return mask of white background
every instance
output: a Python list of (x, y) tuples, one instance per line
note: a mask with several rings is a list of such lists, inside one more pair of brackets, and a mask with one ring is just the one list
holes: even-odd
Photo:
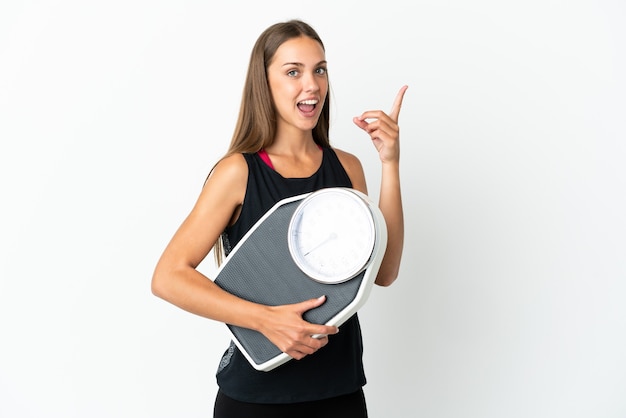
[[(378, 194), (379, 163), (369, 140), (350, 120), (367, 109), (389, 109), (400, 86), (409, 84), (401, 115), (402, 173), (407, 238), (400, 278), (390, 289), (376, 288), (361, 313), (365, 344), (366, 390), (371, 417), (485, 418), (626, 417), (626, 103), (626, 4), (617, 0), (439, 1), (225, 2), (216, 7), (207, 1), (4, 1), (0, 9), (0, 417), (209, 417), (217, 387), (213, 374), (229, 339), (224, 325), (188, 314), (150, 294), (150, 276), (162, 249), (192, 206), (210, 167), (225, 152), (234, 126), (250, 50), (261, 30), (278, 21), (297, 16), (313, 24), (326, 44), (332, 90), (332, 143), (361, 157), (373, 197)], [(212, 271), (209, 259), (202, 269)]]

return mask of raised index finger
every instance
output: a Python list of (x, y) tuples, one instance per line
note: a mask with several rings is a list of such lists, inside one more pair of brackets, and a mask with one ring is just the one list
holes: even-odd
[(408, 87), (407, 85), (403, 85), (397, 95), (393, 104), (392, 109), (389, 116), (395, 121), (393, 122), (398, 122), (398, 119), (403, 99), (403, 97)]

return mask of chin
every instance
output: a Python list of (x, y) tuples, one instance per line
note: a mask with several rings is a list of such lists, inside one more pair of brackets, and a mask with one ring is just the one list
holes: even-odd
[(312, 120), (308, 120), (304, 122), (299, 124), (298, 127), (302, 130), (312, 130), (317, 126), (318, 122), (318, 118), (317, 117), (314, 121)]

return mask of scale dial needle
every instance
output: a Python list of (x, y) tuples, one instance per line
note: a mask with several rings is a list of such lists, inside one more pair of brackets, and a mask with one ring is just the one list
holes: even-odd
[(326, 238), (319, 243), (314, 246), (302, 255), (306, 256), (318, 248), (331, 241), (337, 238), (337, 234), (335, 232), (331, 232)]

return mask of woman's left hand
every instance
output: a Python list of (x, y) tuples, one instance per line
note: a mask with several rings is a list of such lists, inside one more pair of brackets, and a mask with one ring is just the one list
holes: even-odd
[[(373, 143), (379, 154), (380, 158), (383, 163), (390, 162), (399, 162), (399, 131), (398, 118), (402, 104), (404, 94), (408, 87), (406, 85), (401, 88), (396, 97), (390, 113), (388, 114), (380, 110), (375, 110), (367, 111), (357, 117), (353, 118), (354, 123), (366, 132), (371, 138)], [(373, 119), (369, 122), (368, 123), (368, 119)]]

